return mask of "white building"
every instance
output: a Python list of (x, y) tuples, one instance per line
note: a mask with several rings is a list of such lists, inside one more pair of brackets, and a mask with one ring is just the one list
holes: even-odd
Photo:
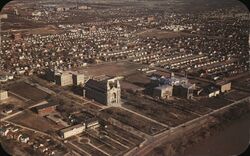
[(0, 101), (3, 100), (7, 99), (8, 97), (8, 92), (3, 90), (0, 90)]
[(62, 86), (66, 86), (73, 85), (73, 83), (72, 74), (67, 72), (63, 72), (61, 73), (56, 73), (55, 76), (55, 80), (56, 84)]
[(77, 124), (79, 125), (75, 125), (61, 130), (60, 133), (61, 137), (65, 139), (71, 137), (75, 135), (77, 135), (81, 133), (85, 130), (85, 124)]
[(73, 83), (73, 85), (77, 86), (85, 83), (86, 79), (85, 80), (85, 75), (84, 74), (76, 73), (72, 75)]

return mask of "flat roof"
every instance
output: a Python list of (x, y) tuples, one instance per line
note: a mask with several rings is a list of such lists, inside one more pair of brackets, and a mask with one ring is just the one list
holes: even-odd
[(40, 105), (34, 108), (38, 109), (36, 110), (44, 109), (49, 107), (53, 107), (59, 105), (57, 104), (52, 103), (48, 103), (46, 104)]
[(82, 124), (78, 124), (70, 127), (65, 128), (61, 130), (60, 131), (64, 133), (72, 130), (78, 128), (83, 127), (84, 129), (84, 125)]

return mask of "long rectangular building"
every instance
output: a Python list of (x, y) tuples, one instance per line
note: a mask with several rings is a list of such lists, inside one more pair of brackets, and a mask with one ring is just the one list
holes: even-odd
[(77, 124), (79, 125), (75, 125), (61, 130), (60, 133), (61, 137), (65, 139), (66, 139), (73, 136), (77, 135), (83, 132), (84, 132), (85, 128), (85, 124)]

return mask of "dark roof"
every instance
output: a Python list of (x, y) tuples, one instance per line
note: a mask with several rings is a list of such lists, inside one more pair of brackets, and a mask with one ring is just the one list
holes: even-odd
[(103, 81), (98, 81), (91, 79), (87, 81), (85, 85), (85, 88), (91, 88), (95, 90), (97, 90), (101, 92), (106, 92), (107, 90), (107, 84)]
[(34, 107), (38, 110), (45, 109), (51, 107), (56, 107), (58, 105), (53, 103), (48, 103), (46, 104), (40, 105), (36, 107)]

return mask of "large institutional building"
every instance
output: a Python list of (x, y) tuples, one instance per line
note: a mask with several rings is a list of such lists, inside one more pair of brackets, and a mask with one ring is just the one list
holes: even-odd
[(120, 106), (121, 98), (121, 89), (118, 77), (114, 78), (105, 77), (101, 79), (91, 79), (86, 82), (84, 89), (84, 96), (89, 97), (87, 98), (93, 99), (100, 103), (105, 104), (108, 106)]
[(0, 90), (0, 101), (4, 100), (8, 98), (8, 92), (3, 90)]

